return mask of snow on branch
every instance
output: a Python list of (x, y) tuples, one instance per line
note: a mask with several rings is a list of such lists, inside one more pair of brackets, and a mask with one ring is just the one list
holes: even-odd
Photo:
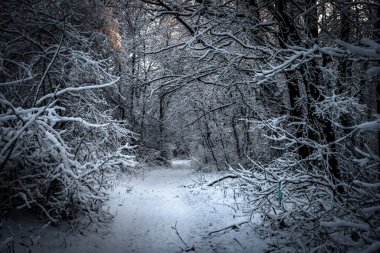
[(0, 82), (0, 87), (3, 86), (11, 85), (15, 85), (22, 84), (22, 83), (33, 79), (37, 76), (35, 74), (34, 76), (30, 76), (22, 79), (10, 81), (5, 82), (1, 83)]
[(108, 87), (114, 84), (121, 79), (119, 77), (114, 80), (110, 81), (110, 82), (98, 85), (92, 85), (77, 87), (70, 87), (57, 91), (58, 92), (48, 94), (44, 96), (37, 100), (35, 104), (38, 106), (39, 105), (45, 100), (49, 98), (51, 98), (62, 95), (62, 94), (70, 92), (74, 92), (86, 90), (91, 89), (96, 89)]
[[(94, 203), (105, 200), (106, 193), (95, 189), (106, 183), (106, 176), (103, 183), (94, 184), (91, 178), (117, 168), (135, 167), (135, 156), (127, 154), (133, 147), (127, 144), (122, 145), (99, 165), (101, 157), (97, 156), (92, 160), (84, 161), (82, 155), (70, 153), (76, 140), (66, 141), (68, 132), (58, 132), (54, 128), (58, 122), (72, 122), (76, 124), (76, 130), (89, 127), (95, 127), (99, 133), (107, 133), (109, 128), (124, 135), (123, 139), (129, 136), (130, 132), (109, 123), (105, 124), (91, 124), (79, 117), (60, 116), (58, 112), (65, 111), (60, 107), (51, 105), (35, 110), (18, 108), (13, 112), (17, 112), (17, 117), (2, 117), (1, 131), (4, 134), (0, 141), (2, 147), (0, 159), (1, 168), (3, 172), (11, 172), (18, 163), (22, 166), (32, 163), (23, 176), (27, 181), (30, 173), (41, 168), (47, 168), (46, 174), (40, 174), (34, 180), (44, 181), (39, 191), (47, 193), (57, 179), (60, 183), (56, 186), (60, 191), (47, 203), (43, 204), (37, 192), (29, 192), (21, 179), (13, 182), (7, 187), (20, 187), (30, 193), (20, 192), (10, 198), (20, 198), (23, 202), (19, 204), (18, 208), (37, 206), (52, 222), (56, 222), (57, 218), (61, 217), (61, 212), (70, 213), (69, 209), (62, 209), (70, 199), (65, 196), (69, 194), (78, 200), (77, 204), (86, 210), (90, 210), (88, 202)], [(3, 98), (1, 104), (13, 107), (11, 103)], [(53, 214), (47, 211), (46, 204), (57, 213)], [(9, 124), (13, 124), (17, 127), (13, 129), (5, 127)], [(101, 147), (93, 143), (95, 150)], [(18, 125), (16, 121), (24, 122)], [(87, 158), (89, 154), (84, 154)], [(118, 143), (114, 141), (113, 145)]]
[(336, 43), (344, 47), (349, 51), (354, 54), (370, 58), (370, 59), (379, 60), (380, 58), (380, 44), (379, 44), (372, 40), (368, 38), (362, 38), (361, 43), (366, 45), (369, 47), (360, 47), (346, 42), (338, 39), (337, 38)]
[(320, 223), (322, 226), (330, 228), (346, 227), (357, 228), (355, 229), (365, 230), (369, 230), (369, 228), (370, 228), (368, 224), (362, 224), (339, 219), (336, 219), (332, 221), (324, 221)]
[[(312, 105), (316, 116), (333, 124), (337, 137), (330, 143), (326, 141), (324, 133), (319, 129), (320, 125), (311, 125), (308, 119), (292, 117), (288, 115), (273, 117), (267, 119), (251, 121), (251, 131), (258, 132), (267, 139), (270, 146), (276, 152), (276, 156), (269, 159), (250, 159), (251, 165), (231, 167), (230, 171), (241, 179), (241, 190), (246, 197), (250, 207), (245, 209), (248, 215), (261, 214), (263, 218), (255, 227), (261, 233), (269, 237), (276, 234), (287, 242), (291, 241), (290, 231), (299, 231), (308, 237), (302, 237), (301, 241), (309, 240), (310, 251), (315, 250), (321, 245), (327, 245), (341, 248), (354, 245), (364, 249), (369, 247), (368, 242), (379, 240), (377, 228), (380, 224), (376, 216), (379, 209), (377, 198), (380, 185), (375, 179), (377, 174), (380, 159), (369, 146), (366, 136), (368, 130), (379, 130), (379, 116), (375, 114), (375, 120), (364, 122), (367, 108), (356, 99), (345, 94), (336, 95), (332, 93)], [(332, 155), (339, 162), (341, 173), (348, 176), (339, 178), (331, 172), (329, 160)], [(339, 120), (349, 114), (352, 118), (350, 126), (339, 124)], [(300, 146), (310, 150), (308, 156), (301, 157), (299, 151)], [(306, 130), (301, 134), (297, 133), (297, 129), (302, 128)], [(301, 246), (298, 242), (294, 242), (296, 248)], [(355, 140), (355, 146), (349, 140)], [(359, 234), (359, 239), (353, 239)], [(311, 138), (314, 134), (318, 138)]]
[(362, 123), (356, 126), (357, 129), (364, 130), (373, 130), (380, 131), (380, 114), (375, 114), (376, 119), (371, 121), (365, 122)]

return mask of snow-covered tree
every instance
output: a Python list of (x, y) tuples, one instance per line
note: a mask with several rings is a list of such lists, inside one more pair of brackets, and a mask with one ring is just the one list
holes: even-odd
[(0, 56), (0, 190), (0, 209), (21, 208), (32, 208), (40, 211), (54, 223), (62, 218), (74, 218), (85, 214), (94, 221), (107, 197), (106, 189), (113, 174), (120, 170), (128, 170), (136, 165), (130, 143), (134, 136), (124, 121), (114, 119), (107, 95), (115, 90), (120, 78), (112, 74), (112, 62), (106, 58), (108, 50), (100, 50), (112, 46), (112, 27), (103, 24), (99, 21), (107, 20), (107, 12), (100, 0), (94, 8), (84, 1), (56, 1), (52, 2), (27, 0), (29, 1), (6, 1), (1, 3)]
[[(286, 1), (282, 0), (264, 1), (177, 1), (141, 0), (146, 9), (157, 19), (167, 18), (182, 28), (179, 38), (157, 48), (156, 52), (176, 55), (192, 67), (186, 68), (178, 75), (169, 75), (167, 85), (175, 84), (181, 87), (181, 96), (186, 95), (186, 128), (195, 124), (194, 132), (198, 140), (203, 140), (217, 164), (224, 160), (232, 164), (231, 169), (243, 179), (242, 189), (253, 206), (247, 213), (261, 212), (264, 218), (256, 227), (269, 236), (277, 235), (280, 251), (287, 247), (301, 247), (304, 251), (325, 252), (334, 250), (343, 251), (353, 248), (378, 247), (378, 198), (379, 190), (377, 181), (379, 161), (378, 150), (378, 116), (376, 110), (376, 76), (378, 72), (378, 4), (371, 1)], [(222, 153), (225, 146), (230, 150), (236, 149), (236, 158), (228, 160)], [(362, 41), (365, 45), (359, 48), (352, 45), (364, 37), (369, 38)], [(239, 158), (242, 166), (234, 166)], [(302, 240), (295, 239), (302, 234)]]

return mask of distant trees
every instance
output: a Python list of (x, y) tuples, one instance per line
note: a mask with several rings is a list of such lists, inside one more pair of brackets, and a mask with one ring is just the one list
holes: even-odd
[(28, 1), (6, 1), (1, 3), (0, 56), (0, 209), (21, 208), (31, 208), (38, 210), (52, 222), (56, 222), (62, 218), (74, 218), (84, 215), (94, 221), (101, 210), (102, 203), (108, 198), (105, 189), (109, 184), (110, 176), (118, 170), (127, 170), (135, 165), (134, 157), (129, 144), (134, 135), (126, 126), (126, 122), (112, 117), (112, 109), (107, 93), (115, 93), (120, 77), (112, 74), (114, 62), (110, 62), (110, 48), (117, 47), (118, 40), (115, 28), (104, 22), (109, 14), (101, 1), (92, 1), (93, 6), (83, 1)]

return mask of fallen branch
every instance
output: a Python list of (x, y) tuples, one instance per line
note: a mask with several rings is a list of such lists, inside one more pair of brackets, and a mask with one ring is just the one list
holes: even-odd
[(250, 221), (244, 221), (234, 224), (228, 226), (220, 229), (209, 232), (208, 235), (209, 236), (215, 233), (221, 232), (229, 229), (234, 229), (239, 230), (240, 226), (249, 222)]
[(235, 179), (233, 178), (238, 178), (238, 176), (233, 174), (230, 174), (226, 175), (213, 181), (206, 185), (209, 186), (213, 186), (213, 185), (222, 181), (229, 178)]

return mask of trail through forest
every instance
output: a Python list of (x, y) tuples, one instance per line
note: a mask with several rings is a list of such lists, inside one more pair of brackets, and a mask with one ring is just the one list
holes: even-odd
[(224, 233), (208, 236), (209, 232), (238, 222), (247, 218), (234, 219), (233, 199), (221, 188), (214, 188), (197, 185), (200, 181), (204, 180), (200, 174), (196, 176), (189, 166), (189, 161), (174, 161), (172, 168), (161, 169), (149, 171), (146, 175), (137, 180), (117, 186), (113, 194), (113, 199), (111, 203), (111, 208), (116, 208), (117, 215), (112, 225), (110, 235), (106, 238), (107, 243), (100, 241), (94, 241), (87, 252), (106, 252), (105, 247), (114, 252), (134, 252), (178, 252), (185, 251), (206, 252), (258, 252), (258, 241), (247, 238), (249, 229), (245, 233), (241, 231), (237, 232), (228, 230)]
[[(150, 169), (136, 178), (125, 177), (117, 182), (111, 193), (111, 199), (108, 204), (110, 212), (116, 215), (111, 223), (98, 227), (91, 227), (81, 233), (69, 234), (62, 244), (62, 235), (57, 237), (54, 228), (50, 227), (42, 231), (38, 246), (32, 247), (32, 252), (110, 252), (114, 253), (121, 252), (151, 253), (160, 252), (262, 252), (265, 247), (266, 243), (258, 238), (249, 225), (245, 224), (234, 230), (229, 229), (209, 235), (207, 233), (244, 221), (247, 217), (234, 217), (239, 213), (239, 209), (234, 200), (240, 198), (221, 184), (215, 187), (207, 187), (205, 182), (221, 175), (215, 173), (211, 174), (195, 173), (190, 167), (190, 161), (186, 160), (174, 161), (171, 168)], [(30, 228), (25, 230), (31, 232)]]

